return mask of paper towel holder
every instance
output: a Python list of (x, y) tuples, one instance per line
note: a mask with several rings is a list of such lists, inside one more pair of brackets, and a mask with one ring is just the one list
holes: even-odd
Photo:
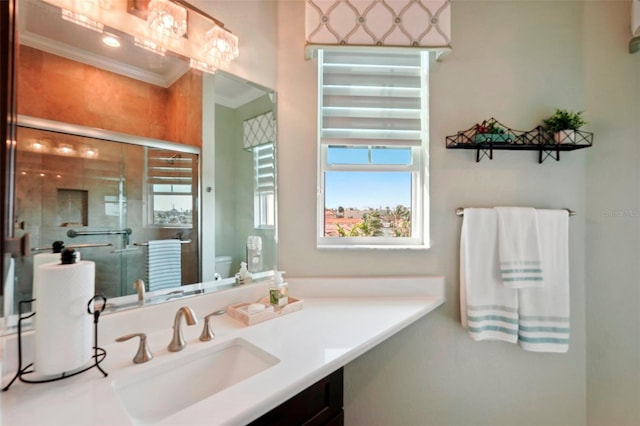
[[(35, 299), (23, 300), (18, 303), (18, 308), (19, 316), (17, 326), (18, 370), (16, 374), (6, 386), (1, 389), (6, 392), (17, 379), (25, 383), (33, 384), (53, 382), (75, 376), (86, 371), (96, 368), (102, 373), (105, 378), (108, 375), (99, 364), (106, 358), (106, 350), (98, 346), (98, 325), (99, 317), (106, 307), (107, 298), (101, 294), (97, 294), (90, 299), (87, 304), (87, 313), (94, 316), (94, 330), (93, 363), (90, 365), (72, 373), (68, 374), (64, 372), (60, 375), (55, 377), (32, 380), (24, 378), (23, 376), (34, 372), (32, 368), (33, 362), (23, 367), (22, 352), (22, 341), (21, 337), (22, 329), (22, 321), (29, 319), (36, 315), (36, 312), (31, 312), (27, 315), (23, 317), (23, 306), (34, 303)], [(95, 302), (103, 302), (97, 309), (93, 307)]]

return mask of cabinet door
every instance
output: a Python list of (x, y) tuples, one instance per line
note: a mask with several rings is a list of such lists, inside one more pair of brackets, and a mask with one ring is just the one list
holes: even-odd
[(317, 426), (323, 425), (332, 426), (340, 426), (344, 424), (343, 405), (343, 370), (342, 368), (317, 382), (306, 389), (251, 423), (252, 426), (280, 425), (294, 425)]

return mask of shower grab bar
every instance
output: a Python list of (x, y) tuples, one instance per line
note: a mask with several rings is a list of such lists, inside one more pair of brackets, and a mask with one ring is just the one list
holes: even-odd
[(67, 236), (71, 238), (75, 238), (79, 236), (102, 235), (131, 235), (133, 229), (129, 228), (127, 228), (120, 230), (107, 230), (85, 231), (76, 231), (72, 229), (67, 231)]
[[(459, 216), (463, 216), (464, 214), (464, 208), (459, 207), (459, 208), (456, 209), (456, 215)], [(566, 210), (568, 212), (569, 216), (575, 216), (576, 214), (576, 212), (570, 209), (566, 208), (563, 210)]]
[[(141, 243), (133, 243), (134, 246), (148, 246), (149, 244), (148, 242), (145, 242)], [(191, 240), (180, 240), (180, 243), (183, 244), (189, 244), (193, 241)]]
[[(64, 247), (67, 248), (71, 248), (75, 249), (82, 248), (106, 247), (109, 247), (113, 245), (110, 243), (100, 243), (98, 244), (87, 244), (69, 245)], [(32, 248), (31, 251), (34, 252), (53, 251), (52, 247), (42, 247), (38, 248)]]

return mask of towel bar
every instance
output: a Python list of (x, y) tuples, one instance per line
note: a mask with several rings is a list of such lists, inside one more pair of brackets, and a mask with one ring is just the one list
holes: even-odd
[[(147, 246), (150, 244), (147, 242), (143, 242), (145, 243), (133, 243), (134, 246)], [(189, 240), (180, 240), (180, 243), (183, 244), (189, 244), (193, 241)]]
[[(106, 247), (110, 247), (114, 245), (110, 243), (98, 243), (96, 244), (81, 244), (64, 246), (67, 248), (75, 248), (73, 249), (82, 248)], [(38, 248), (31, 248), (32, 253), (33, 252), (44, 252), (48, 251), (50, 252), (52, 251), (52, 247), (40, 247)]]
[[(459, 216), (463, 216), (464, 214), (464, 208), (459, 207), (459, 208), (456, 209), (456, 215)], [(566, 208), (563, 210), (567, 210), (570, 217), (571, 216), (575, 216), (576, 214), (576, 212), (570, 209)]]

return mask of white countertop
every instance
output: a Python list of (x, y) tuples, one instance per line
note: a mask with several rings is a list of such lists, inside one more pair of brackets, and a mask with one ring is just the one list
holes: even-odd
[[(96, 369), (62, 381), (37, 385), (18, 382), (0, 396), (2, 425), (44, 424), (85, 425), (101, 425), (136, 424), (128, 415), (113, 387), (114, 381), (175, 360), (237, 338), (244, 339), (279, 359), (278, 363), (255, 375), (180, 411), (162, 420), (159, 424), (215, 424), (238, 425), (250, 422), (357, 357), (442, 304), (443, 279), (430, 279), (440, 281), (416, 292), (410, 290), (367, 295), (347, 294), (343, 291), (334, 291), (336, 297), (331, 294), (331, 286), (326, 286), (326, 292), (308, 291), (301, 285), (291, 285), (290, 295), (304, 299), (304, 308), (300, 311), (251, 326), (246, 326), (226, 315), (212, 318), (216, 338), (209, 342), (199, 342), (198, 337), (202, 329), (202, 322), (190, 328), (183, 324), (187, 346), (182, 352), (171, 353), (165, 348), (171, 338), (171, 327), (148, 333), (148, 340), (155, 359), (144, 364), (134, 365), (131, 360), (137, 349), (137, 339), (121, 343), (107, 343), (100, 345), (107, 350), (107, 357), (101, 365), (110, 375), (106, 378)], [(120, 334), (142, 331), (131, 325)], [(202, 380), (216, 380), (216, 377), (203, 377)], [(11, 377), (4, 375), (3, 386)]]

